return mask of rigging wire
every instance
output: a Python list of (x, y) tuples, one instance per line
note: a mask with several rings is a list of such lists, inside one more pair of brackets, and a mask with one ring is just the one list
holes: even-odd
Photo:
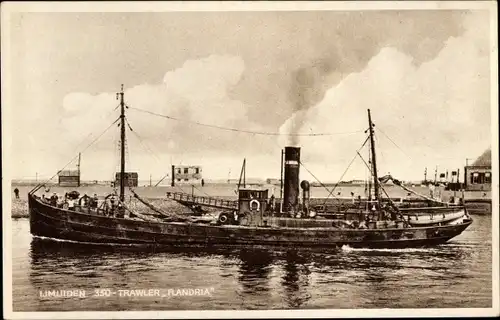
[[(369, 192), (368, 196), (368, 200), (370, 201), (372, 200), (372, 196), (375, 196), (374, 183), (374, 172), (372, 164), (373, 164), (373, 155), (369, 150), (368, 155), (368, 161), (370, 174), (368, 182)], [(371, 142), (370, 140), (370, 144), (371, 146)]]
[[(237, 129), (207, 124), (189, 120), (176, 118), (171, 116), (169, 116), (138, 108), (127, 106), (128, 108), (134, 110), (156, 116), (172, 120), (187, 122), (201, 126), (223, 130), (235, 132), (246, 133), (258, 135), (275, 136), (329, 136), (347, 134), (352, 134), (359, 133), (365, 131), (359, 131), (336, 133), (309, 133), (311, 134), (289, 133), (286, 134), (282, 133), (272, 132), (254, 131)], [(332, 192), (316, 177), (301, 163), (301, 164), (326, 190), (330, 192), (329, 197)], [(207, 193), (197, 188), (196, 186), (192, 185), (193, 187), (202, 192), (206, 195), (209, 196)], [(177, 187), (183, 192), (182, 188), (176, 184)]]
[[(371, 170), (369, 174), (369, 172), (367, 168), (365, 166), (365, 173), (364, 190), (364, 194), (366, 199), (369, 199), (369, 188), (368, 190), (369, 179), (371, 179)], [(365, 209), (368, 210), (368, 201), (366, 201), (366, 204)]]
[[(133, 130), (128, 120), (126, 120), (130, 130), (137, 138), (139, 141), (142, 147), (153, 156), (158, 163), (161, 164), (161, 161), (154, 151), (150, 148), (147, 145), (143, 140), (139, 134), (137, 132)], [(176, 184), (175, 186), (184, 193), (186, 193), (181, 187)]]
[(114, 162), (114, 172), (111, 173), (111, 181), (112, 181), (111, 185), (112, 185), (115, 192), (116, 192), (116, 173), (120, 171), (120, 134), (119, 130), (117, 130), (114, 135), (113, 145), (114, 147), (114, 158), (113, 156)]
[(210, 197), (212, 196), (210, 195), (204, 191), (200, 189), (193, 184), (191, 186), (195, 189), (201, 192), (207, 196)]
[(320, 185), (324, 188), (329, 192), (330, 191), (315, 175), (309, 170), (305, 166), (301, 161), (299, 161), (300, 165), (302, 165), (303, 168), (315, 179), (316, 179), (317, 182), (321, 184)]
[[(135, 136), (139, 141), (142, 147), (154, 157), (158, 164), (161, 164), (161, 160), (160, 159), (154, 151), (147, 145), (139, 134), (134, 130), (132, 128), (129, 122), (128, 123), (128, 119), (125, 119), (130, 130)], [(167, 174), (161, 178), (160, 182), (167, 176), (169, 175)], [(126, 106), (129, 108), (130, 108), (128, 105)]]
[[(71, 153), (73, 153), (85, 143), (94, 133), (92, 130), (81, 142), (74, 147), (74, 151)], [(107, 120), (110, 115), (117, 109), (115, 108), (113, 109), (108, 111), (101, 119), (103, 119)]]
[[(41, 183), (31, 190), (30, 193), (31, 194), (35, 192), (39, 189), (46, 183), (50, 181), (56, 176), (77, 158), (80, 155), (76, 155), (65, 165), (50, 178), (47, 180)], [(99, 139), (112, 127), (121, 119), (117, 118), (114, 122), (109, 125), (105, 130), (83, 149), (80, 153), (83, 153)]]
[[(325, 206), (328, 199), (333, 193), (336, 188), (340, 183), (347, 172), (353, 163), (357, 156), (358, 155), (355, 155), (350, 162), (348, 166), (341, 176), (338, 181), (334, 186), (332, 190), (330, 191), (323, 204), (323, 206)], [(359, 153), (359, 149), (360, 151), (366, 144), (369, 140), (369, 137), (366, 137), (366, 138), (362, 145), (356, 152)]]
[[(139, 142), (144, 149), (152, 155), (159, 164), (161, 164), (161, 160), (160, 159), (152, 149), (146, 144), (138, 133), (134, 130), (132, 128), (127, 118), (125, 118), (127, 124), (131, 132), (138, 138)], [(175, 186), (179, 188), (181, 191), (185, 193), (183, 189), (181, 188), (176, 184)], [(132, 107), (131, 107), (128, 105), (125, 106), (129, 109), (137, 109)], [(160, 181), (164, 179), (168, 174), (163, 177), (162, 178)], [(174, 178), (173, 176), (172, 179)]]
[[(381, 151), (379, 152), (381, 153), (379, 153), (382, 160), (382, 164), (383, 163), (387, 162), (384, 160), (386, 159), (384, 155), (383, 149), (379, 140), (377, 136), (377, 135), (374, 134), (375, 141), (379, 147), (379, 148), (376, 149)], [(380, 165), (379, 168), (380, 169)], [(380, 170), (378, 171), (380, 172)]]
[[(381, 188), (384, 192), (387, 198), (391, 204), (394, 208), (395, 209), (399, 212), (399, 209), (389, 196), (389, 195), (385, 189), (381, 184), (379, 184), (380, 190)], [(358, 155), (361, 159), (365, 165), (365, 166), (369, 167), (368, 162), (367, 164), (364, 158), (363, 158), (359, 152), (358, 151)]]
[[(133, 168), (131, 161), (131, 159), (129, 151), (129, 145), (127, 139), (125, 139), (124, 142), (126, 161), (127, 167), (132, 168)], [(129, 185), (129, 187), (131, 182), (128, 178), (127, 181)]]
[[(389, 201), (391, 205), (396, 211), (401, 219), (406, 223), (404, 224), (408, 223), (404, 217), (399, 209), (389, 196), (384, 187), (380, 184), (379, 185), (379, 186), (382, 190), (386, 196)], [(361, 159), (365, 165), (365, 166), (370, 167), (358, 151), (357, 154)], [(378, 198), (377, 201), (379, 200)]]
[(128, 123), (128, 119), (126, 119), (127, 124), (130, 130), (137, 138), (142, 147), (153, 156), (158, 163), (162, 162), (161, 161), (154, 151), (146, 144), (142, 138), (137, 132), (133, 130), (129, 122)]
[(404, 154), (411, 160), (412, 160), (410, 156), (401, 148), (384, 132), (378, 127), (376, 127), (376, 130), (380, 131), (389, 141), (393, 144)]
[(190, 123), (195, 124), (201, 126), (213, 128), (223, 130), (235, 132), (246, 133), (258, 135), (277, 136), (324, 136), (343, 135), (359, 133), (364, 131), (343, 132), (335, 133), (312, 133), (308, 134), (292, 133), (267, 132), (246, 130), (239, 129), (220, 126), (202, 123), (195, 121), (177, 118), (170, 116), (164, 115), (150, 111), (137, 108), (133, 107), (129, 107), (130, 109), (153, 115), (171, 120), (181, 121)]
[[(154, 157), (156, 161), (160, 164), (161, 162), (159, 158), (143, 141), (143, 140), (138, 133), (134, 130), (132, 128), (130, 124), (126, 118), (126, 120), (127, 124), (131, 132), (136, 136), (140, 143), (142, 147)], [(186, 193), (181, 187), (176, 184), (175, 186), (184, 193)]]

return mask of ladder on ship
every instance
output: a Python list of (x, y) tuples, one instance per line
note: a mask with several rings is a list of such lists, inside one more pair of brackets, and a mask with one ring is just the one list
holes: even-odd
[(201, 196), (197, 196), (181, 192), (167, 192), (167, 198), (171, 199), (180, 203), (187, 206), (198, 205), (215, 208), (223, 209), (234, 210), (238, 208), (238, 201), (218, 198), (213, 197)]

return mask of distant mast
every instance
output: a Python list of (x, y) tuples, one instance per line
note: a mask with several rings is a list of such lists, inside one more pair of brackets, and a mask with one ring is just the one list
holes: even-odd
[(120, 193), (119, 197), (121, 202), (124, 202), (125, 198), (125, 190), (124, 186), (125, 174), (125, 137), (126, 139), (125, 132), (125, 109), (124, 98), (123, 83), (121, 86), (121, 91), (116, 95), (120, 97), (120, 105), (121, 111), (120, 118), (121, 140), (120, 138), (121, 155), (121, 159), (120, 182)]
[(239, 190), (241, 186), (243, 179), (243, 188), (246, 188), (246, 158), (244, 158), (240, 174), (238, 185), (237, 189)]
[(372, 166), (372, 172), (374, 180), (374, 186), (375, 200), (379, 200), (379, 184), (377, 172), (377, 166), (375, 150), (374, 139), (374, 129), (373, 131), (374, 124), (372, 123), (370, 109), (368, 109), (368, 119), (369, 123), (370, 141), (371, 148)]
[(77, 186), (80, 187), (81, 181), (81, 172), (80, 168), (81, 160), (81, 153), (79, 153), (77, 169), (78, 171), (78, 177)]

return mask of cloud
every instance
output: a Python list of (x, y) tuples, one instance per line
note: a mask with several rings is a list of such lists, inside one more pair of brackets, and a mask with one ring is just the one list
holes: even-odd
[[(371, 109), (374, 122), (382, 131), (376, 130), (379, 149), (379, 168), (383, 173), (390, 172), (397, 176), (419, 178), (424, 166), (438, 165), (442, 168), (451, 169), (462, 167), (466, 157), (479, 153), (490, 144), (490, 105), (488, 21), (487, 14), (475, 13), (466, 16), (464, 21), (465, 33), (458, 37), (450, 37), (434, 59), (415, 65), (413, 57), (393, 47), (382, 48), (368, 63), (361, 72), (350, 74), (326, 92), (323, 100), (305, 112), (298, 112), (286, 121), (281, 130), (285, 131), (297, 118), (306, 119), (302, 130), (347, 132), (367, 128), (367, 109)], [(329, 138), (328, 149), (332, 152), (325, 151), (325, 141), (313, 141), (309, 138), (300, 140), (310, 162), (334, 161), (338, 155), (354, 154), (364, 138), (362, 134), (343, 137)], [(358, 177), (364, 176), (362, 163), (349, 172)], [(333, 166), (328, 174), (339, 176), (342, 171)], [(345, 167), (350, 160), (343, 160)], [(393, 140), (387, 138), (384, 133)]]
[[(412, 63), (417, 66), (426, 61), (432, 60), (442, 48), (447, 38), (461, 34), (460, 22), (463, 12), (459, 11), (390, 11), (327, 12), (329, 11), (274, 13), (275, 19), (258, 27), (263, 34), (254, 47), (255, 53), (243, 55), (248, 66), (242, 80), (235, 90), (242, 101), (258, 106), (250, 111), (252, 117), (261, 117), (263, 109), (274, 109), (273, 114), (262, 121), (268, 123), (275, 121), (283, 122), (299, 110), (308, 110), (322, 100), (327, 90), (341, 81), (350, 74), (362, 71), (368, 62), (384, 47), (393, 47), (413, 58)], [(299, 118), (302, 113), (298, 113), (289, 130), (296, 131), (301, 129), (304, 119)]]
[[(359, 131), (366, 127), (366, 107), (373, 109), (375, 122), (402, 146), (411, 145), (409, 152), (417, 164), (415, 153), (436, 154), (440, 157), (462, 157), (463, 150), (451, 154), (448, 147), (459, 140), (468, 145), (456, 128), (469, 132), (470, 139), (482, 140), (486, 127), (477, 128), (489, 115), (489, 108), (477, 107), (474, 112), (464, 111), (446, 123), (439, 120), (445, 114), (454, 113), (474, 96), (474, 105), (484, 105), (489, 96), (483, 77), (471, 70), (482, 70), (485, 60), (474, 60), (477, 54), (487, 55), (488, 38), (487, 15), (454, 10), (373, 11), (231, 12), (194, 13), (68, 14), (35, 13), (19, 16), (14, 24), (13, 65), (20, 67), (13, 72), (14, 104), (31, 113), (14, 112), (15, 128), (13, 155), (19, 163), (15, 169), (20, 176), (31, 170), (54, 172), (96, 136), (91, 136), (79, 143), (89, 132), (100, 133), (118, 116), (116, 93), (122, 80), (125, 84), (128, 120), (135, 132), (127, 132), (131, 166), (145, 172), (162, 174), (171, 162), (206, 163), (206, 176), (225, 176), (228, 165), (237, 171), (244, 156), (248, 163), (263, 163), (254, 167), (256, 175), (279, 175), (279, 171), (263, 164), (279, 161), (279, 150), (290, 140), (220, 130), (157, 117), (134, 110), (138, 108), (186, 120), (239, 129), (272, 132), (344, 132)], [(337, 179), (364, 138), (363, 133), (328, 137), (302, 138), (303, 159), (313, 163), (320, 176)], [(90, 177), (107, 172), (103, 165), (116, 152), (119, 129), (114, 127), (83, 155), (82, 171)], [(408, 128), (421, 132), (422, 123), (439, 127), (436, 137), (414, 135), (399, 141), (400, 120)], [(389, 159), (407, 163), (409, 159), (379, 134), (380, 151), (390, 147)], [(157, 161), (145, 150), (137, 135), (159, 156)], [(432, 120), (427, 105), (441, 105)], [(69, 43), (72, 50), (60, 50), (60, 43)], [(123, 27), (124, 23), (139, 26), (132, 31)], [(472, 84), (472, 88), (455, 85), (460, 82)], [(473, 157), (477, 151), (471, 150), (467, 157)], [(422, 107), (423, 113), (410, 112)]]
[[(251, 107), (237, 100), (229, 98), (227, 93), (239, 80), (246, 66), (240, 57), (225, 55), (212, 55), (198, 60), (188, 60), (180, 67), (166, 73), (163, 82), (158, 84), (143, 84), (125, 90), (125, 100), (128, 123), (133, 131), (127, 127), (127, 141), (129, 160), (135, 170), (147, 168), (159, 174), (169, 170), (170, 161), (177, 163), (188, 160), (192, 155), (201, 158), (216, 155), (233, 155), (257, 149), (262, 146), (253, 143), (251, 135), (227, 131), (222, 131), (193, 124), (195, 122), (224, 127), (251, 130), (264, 130), (259, 124), (248, 120), (247, 111)], [(60, 153), (63, 146), (66, 151), (75, 153), (78, 146), (80, 151), (119, 116), (119, 104), (116, 93), (102, 93), (94, 95), (86, 93), (70, 93), (63, 98), (63, 110), (60, 116), (58, 131), (64, 132), (63, 138), (66, 144), (59, 144)], [(119, 138), (119, 130), (115, 125), (88, 150), (87, 164), (92, 163), (96, 164), (118, 156)], [(101, 165), (100, 172), (113, 170), (113, 163), (117, 169), (117, 161), (110, 161), (107, 165)], [(141, 112), (137, 109), (181, 119), (176, 121)], [(75, 146), (75, 141), (80, 141), (90, 132), (94, 133), (87, 137), (84, 143)], [(90, 172), (97, 172), (90, 166), (85, 166)]]

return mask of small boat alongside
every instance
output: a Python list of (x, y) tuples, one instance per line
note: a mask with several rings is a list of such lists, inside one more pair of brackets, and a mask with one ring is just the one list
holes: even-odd
[[(298, 247), (319, 247), (334, 248), (343, 246), (373, 248), (400, 248), (430, 246), (442, 244), (462, 233), (473, 222), (464, 208), (449, 208), (436, 210), (429, 208), (404, 211), (391, 201), (383, 202), (380, 195), (383, 189), (377, 176), (373, 123), (368, 109), (369, 135), (367, 139), (371, 146), (371, 161), (370, 171), (373, 176), (374, 193), (363, 207), (343, 214), (341, 218), (324, 217), (311, 206), (309, 201), (310, 185), (305, 180), (300, 183), (302, 199), (299, 190), (300, 147), (286, 146), (283, 153), (284, 172), (281, 202), (277, 205), (266, 189), (253, 187), (238, 187), (238, 201), (228, 201), (215, 216), (190, 216), (164, 210), (150, 203), (130, 187), (129, 192), (136, 200), (149, 209), (149, 213), (140, 212), (125, 202), (125, 120), (124, 87), (119, 93), (121, 110), (120, 116), (121, 144), (121, 169), (119, 194), (106, 196), (100, 206), (62, 208), (36, 194), (43, 184), (29, 192), (30, 230), (34, 236), (62, 240), (75, 241), (88, 244), (141, 245), (148, 247), (175, 246), (219, 246), (246, 245)], [(192, 199), (173, 198), (189, 206)], [(204, 198), (208, 205), (217, 205)]]

